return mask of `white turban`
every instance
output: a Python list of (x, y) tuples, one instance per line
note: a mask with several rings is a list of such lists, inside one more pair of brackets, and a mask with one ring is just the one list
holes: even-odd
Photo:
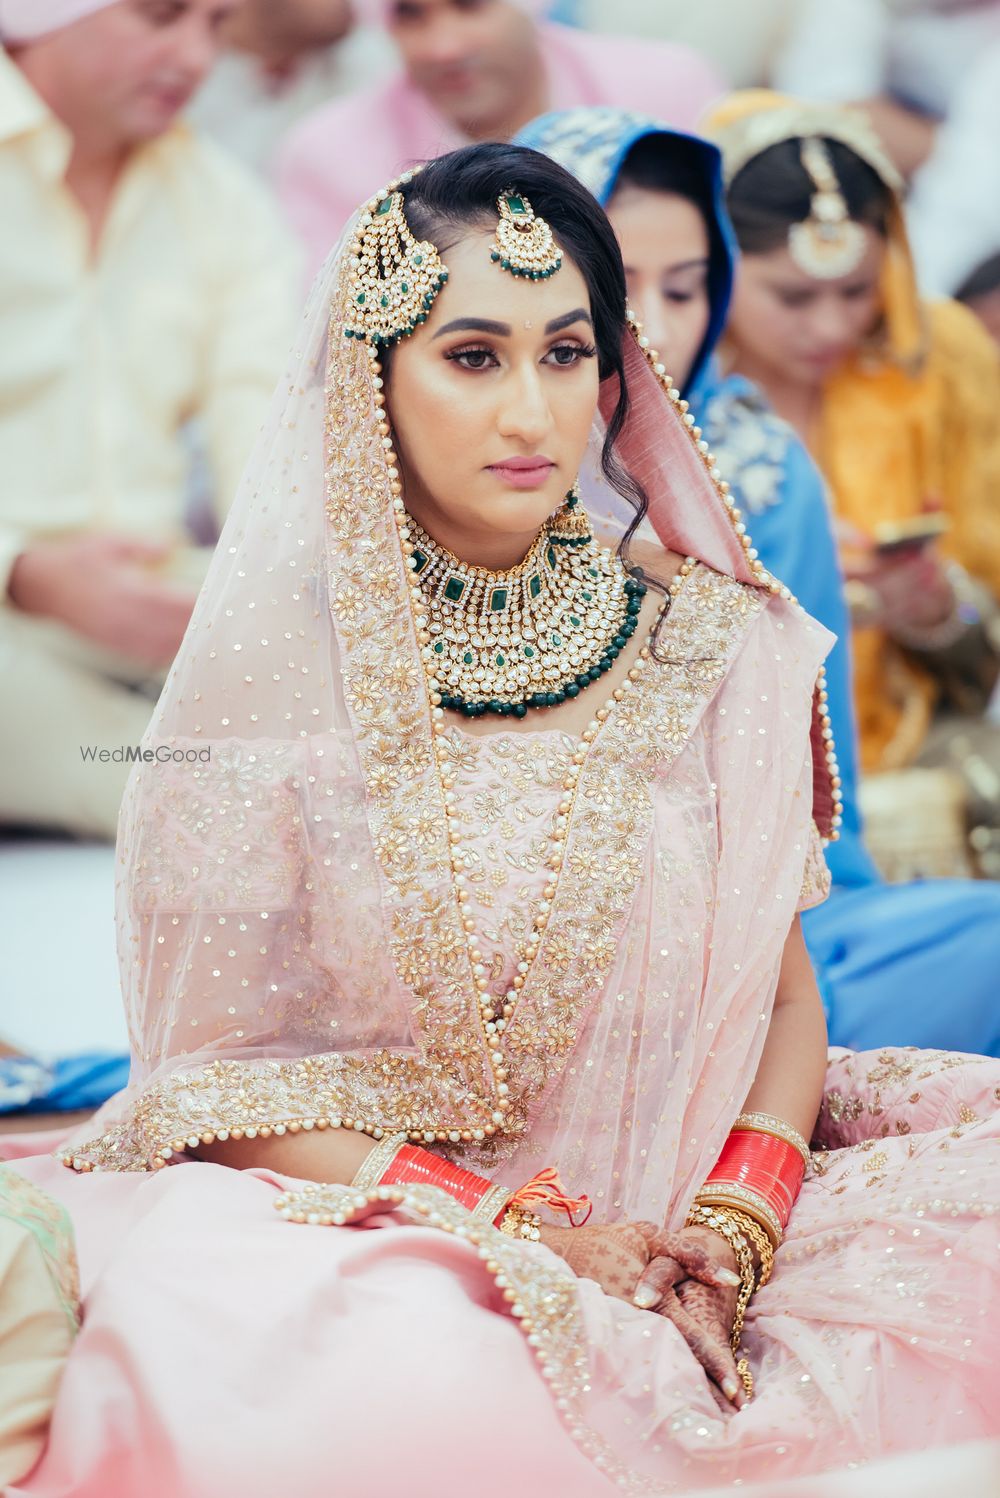
[(0, 41), (7, 43), (29, 42), (68, 25), (118, 0), (0, 0)]

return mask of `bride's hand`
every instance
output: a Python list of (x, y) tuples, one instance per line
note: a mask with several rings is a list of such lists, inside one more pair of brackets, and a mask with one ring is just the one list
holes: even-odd
[(578, 1277), (594, 1280), (609, 1295), (631, 1303), (639, 1276), (646, 1270), (650, 1257), (650, 1243), (655, 1239), (656, 1229), (652, 1223), (622, 1223), (569, 1228), (545, 1225), (541, 1229), (541, 1241), (564, 1260)]
[(730, 1343), (740, 1281), (734, 1251), (720, 1235), (702, 1227), (686, 1227), (676, 1232), (655, 1229), (648, 1241), (649, 1262), (638, 1281), (632, 1300), (643, 1309), (653, 1309), (673, 1322), (703, 1368), (737, 1410), (747, 1402)]

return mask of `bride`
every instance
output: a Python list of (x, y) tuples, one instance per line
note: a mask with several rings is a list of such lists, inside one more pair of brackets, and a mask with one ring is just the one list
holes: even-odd
[(663, 1493), (843, 1468), (882, 1454), (995, 1433), (997, 1065), (983, 1058), (912, 1051), (830, 1055), (797, 913), (825, 895), (822, 845), (840, 819), (821, 664), (831, 640), (762, 569), (708, 450), (649, 343), (627, 320), (622, 260), (604, 213), (568, 173), (530, 150), (486, 144), (453, 153), (375, 194), (319, 277), (283, 380), (133, 777), (120, 827), (120, 951), (133, 1050), (133, 1082), (57, 1163), (29, 1158), (20, 1169), (69, 1209), (79, 1242), (86, 1319), (64, 1375), (46, 1456), (16, 1493), (211, 1498), (362, 1493)]

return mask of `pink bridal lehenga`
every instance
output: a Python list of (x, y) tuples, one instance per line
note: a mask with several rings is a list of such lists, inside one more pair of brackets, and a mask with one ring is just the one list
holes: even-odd
[[(471, 906), (492, 993), (524, 979), (503, 1035), (483, 1034), (456, 892), (442, 788), (372, 377), (364, 349), (336, 334), (344, 318), (343, 255), (334, 254), (318, 283), (278, 397), (146, 741), (159, 757), (135, 771), (120, 828), (120, 952), (134, 1056), (133, 1083), (58, 1160), (26, 1156), (17, 1168), (67, 1208), (77, 1236), (85, 1317), (63, 1377), (46, 1452), (16, 1498), (327, 1498), (331, 1494), (673, 1494), (850, 1469), (883, 1456), (998, 1435), (1000, 1062), (916, 1051), (832, 1052), (811, 1164), (769, 1282), (752, 1300), (745, 1331), (757, 1396), (739, 1413), (720, 1398), (671, 1322), (605, 1295), (543, 1246), (506, 1237), (430, 1188), (411, 1188), (404, 1205), (351, 1227), (353, 1192), (189, 1159), (201, 1138), (331, 1127), (416, 1128), (470, 1169), (512, 1186), (556, 1163), (569, 1192), (591, 1197), (595, 1222), (645, 1218), (680, 1226), (747, 1094), (764, 1041), (783, 944), (797, 907), (822, 898), (825, 872), (815, 824), (829, 832), (832, 785), (813, 694), (829, 638), (758, 567), (739, 536), (714, 469), (631, 333), (626, 354), (633, 407), (619, 453), (650, 496), (650, 526), (663, 545), (695, 559), (675, 589), (657, 647), (582, 741), (501, 721), (495, 736), (443, 729)], [(518, 962), (550, 873), (546, 854), (564, 816), (563, 863), (536, 958)], [(610, 538), (622, 527), (611, 495), (600, 521)], [(571, 812), (562, 809), (569, 766), (579, 769)]]

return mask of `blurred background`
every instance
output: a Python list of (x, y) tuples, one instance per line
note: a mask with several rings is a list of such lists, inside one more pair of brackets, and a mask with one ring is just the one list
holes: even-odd
[[(127, 1072), (114, 939), (115, 823), (130, 759), (173, 658), (288, 347), (308, 281), (359, 202), (405, 165), (474, 139), (510, 139), (547, 110), (636, 110), (679, 131), (716, 134), (727, 156), (732, 248), (744, 252), (731, 307), (705, 286), (677, 282), (668, 228), (646, 213), (652, 250), (628, 249), (624, 199), (619, 202), (631, 291), (680, 385), (687, 379), (682, 320), (702, 298), (699, 346), (716, 319), (715, 376), (741, 379), (739, 403), (715, 409), (713, 445), (754, 529), (778, 532), (800, 597), (833, 595), (855, 649), (853, 719), (837, 724), (843, 758), (860, 766), (852, 872), (844, 856), (833, 877), (850, 890), (945, 881), (956, 900), (1000, 877), (1000, 756), (996, 683), (1000, 628), (1000, 4), (988, 0), (613, 0), (49, 0), (0, 0), (0, 808), (0, 1111), (88, 1109), (122, 1083)], [(837, 553), (807, 541), (794, 496), (799, 483), (820, 495)], [(768, 134), (776, 100), (733, 93), (763, 88), (829, 111)], [(995, 972), (998, 934), (993, 915), (980, 962)], [(594, 151), (609, 151), (608, 116), (593, 116)]]

